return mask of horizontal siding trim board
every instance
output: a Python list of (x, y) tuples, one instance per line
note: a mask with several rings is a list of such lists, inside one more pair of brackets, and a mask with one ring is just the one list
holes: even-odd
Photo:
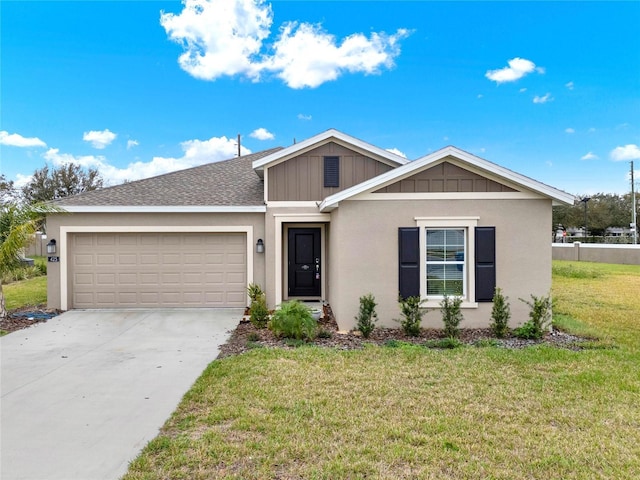
[(395, 200), (532, 200), (545, 198), (532, 192), (439, 192), (435, 193), (366, 193), (355, 196), (348, 200), (382, 201)]
[(253, 283), (254, 241), (253, 226), (140, 226), (60, 226), (60, 236), (58, 240), (60, 264), (60, 310), (67, 310), (69, 306), (68, 299), (68, 271), (69, 267), (68, 248), (68, 235), (75, 233), (246, 233), (246, 275), (247, 285)]

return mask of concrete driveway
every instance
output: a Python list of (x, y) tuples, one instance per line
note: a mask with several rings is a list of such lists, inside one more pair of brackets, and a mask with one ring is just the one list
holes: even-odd
[(128, 464), (157, 433), (183, 396), (209, 363), (216, 358), (220, 345), (224, 343), (242, 316), (242, 309), (178, 309), (164, 310), (70, 311), (39, 325), (1, 337), (1, 409), (0, 477), (4, 480), (24, 479), (35, 480), (72, 480), (117, 479), (126, 472)]

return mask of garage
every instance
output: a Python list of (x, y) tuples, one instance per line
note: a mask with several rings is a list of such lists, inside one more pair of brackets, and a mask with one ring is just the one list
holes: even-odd
[(125, 232), (101, 233), (73, 233), (69, 235), (69, 267), (68, 283), (70, 291), (71, 308), (81, 309), (100, 308), (157, 308), (180, 307), (242, 307), (246, 305), (247, 264), (246, 233), (135, 233)]

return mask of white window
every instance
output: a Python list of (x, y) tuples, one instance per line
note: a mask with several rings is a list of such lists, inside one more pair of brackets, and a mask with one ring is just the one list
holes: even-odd
[(466, 240), (467, 234), (466, 229), (458, 229), (450, 228), (444, 229), (426, 228), (426, 290), (427, 296), (466, 296), (466, 283), (467, 275), (466, 258)]
[(475, 228), (478, 223), (479, 217), (416, 217), (415, 221), (420, 230), (420, 242), (422, 246), (420, 256), (422, 282), (420, 289), (421, 297), (430, 300), (438, 301), (445, 295), (463, 297), (462, 308), (473, 308), (479, 306), (475, 301), (475, 280), (474, 269), (475, 247)]

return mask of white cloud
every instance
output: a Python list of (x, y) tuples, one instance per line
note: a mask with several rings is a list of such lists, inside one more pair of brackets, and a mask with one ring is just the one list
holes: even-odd
[(19, 173), (17, 174), (16, 175), (16, 179), (14, 182), (14, 187), (19, 189), (30, 183), (34, 175), (26, 175)]
[(259, 140), (271, 140), (275, 138), (274, 134), (270, 132), (264, 128), (261, 127), (253, 131), (250, 135), (250, 137), (255, 138)]
[(308, 121), (312, 120), (312, 116), (310, 115), (300, 113), (300, 114), (297, 115), (297, 117), (299, 120), (303, 120)]
[(264, 62), (264, 68), (273, 72), (291, 88), (317, 87), (323, 83), (337, 79), (343, 72), (372, 74), (379, 73), (381, 67), (390, 68), (394, 65), (393, 59), (400, 53), (399, 41), (410, 34), (407, 30), (400, 29), (394, 35), (372, 32), (369, 38), (359, 33), (348, 36), (339, 45), (334, 36), (322, 30), (321, 26), (303, 23), (289, 22), (281, 28), (280, 35), (274, 46), (275, 54)]
[(594, 160), (599, 158), (597, 155), (590, 151), (589, 152), (581, 157), (581, 160)]
[(544, 73), (544, 68), (536, 67), (535, 63), (529, 60), (517, 57), (507, 61), (509, 67), (493, 70), (488, 70), (485, 75), (485, 77), (499, 84), (502, 83), (516, 81), (526, 75), (535, 71), (539, 73)]
[(574, 83), (575, 82), (571, 81), (567, 83), (566, 82), (565, 86), (567, 89), (572, 90), (574, 89)]
[(136, 140), (128, 140), (127, 143), (127, 150), (128, 150), (134, 147), (139, 145), (139, 142)]
[(528, 88), (524, 87), (519, 89), (519, 93), (524, 93), (528, 90), (526, 89)]
[(575, 133), (575, 129), (571, 128), (566, 128), (564, 133), (571, 134)]
[(482, 94), (478, 94), (477, 97), (477, 99), (481, 99), (485, 96)]
[[(137, 180), (167, 173), (204, 164), (228, 159), (237, 155), (237, 144), (235, 139), (228, 139), (224, 137), (213, 137), (207, 140), (190, 140), (180, 143), (184, 153), (182, 157), (177, 158), (167, 157), (155, 157), (147, 162), (138, 161), (121, 168), (111, 165), (106, 157), (90, 155), (84, 156), (75, 156), (71, 154), (60, 153), (58, 149), (50, 149), (44, 154), (44, 158), (56, 165), (68, 163), (75, 163), (87, 168), (97, 168), (104, 179), (106, 185), (115, 185), (127, 181)], [(251, 153), (249, 149), (241, 146), (241, 151), (243, 155)]]
[(536, 95), (533, 99), (533, 103), (538, 104), (543, 104), (553, 100), (553, 98), (550, 93), (547, 93), (543, 96), (538, 96)]
[(403, 158), (407, 158), (406, 154), (396, 148), (390, 148), (385, 150), (396, 155), (403, 157)]
[(593, 133), (596, 132), (596, 128), (594, 127), (590, 127), (588, 130), (589, 133)]
[(90, 143), (94, 148), (99, 149), (104, 149), (114, 141), (118, 134), (113, 133), (108, 129), (106, 129), (102, 131), (94, 131), (84, 132), (83, 136), (83, 140)]
[(614, 149), (610, 153), (610, 158), (614, 161), (623, 161), (640, 160), (640, 146), (633, 144), (629, 144), (624, 146), (619, 146)]
[(241, 75), (253, 81), (260, 81), (263, 73), (270, 72), (280, 78), (291, 88), (316, 87), (327, 81), (334, 80), (345, 72), (378, 73), (380, 69), (393, 67), (394, 59), (400, 52), (399, 41), (409, 35), (409, 31), (400, 28), (394, 35), (373, 32), (369, 37), (359, 33), (353, 34), (338, 42), (334, 36), (322, 30), (321, 26), (307, 23), (287, 22), (280, 29), (278, 38), (271, 44), (264, 44), (270, 35), (273, 18), (272, 7), (263, 0), (183, 0), (184, 9), (178, 14), (161, 12), (160, 22), (170, 39), (182, 45), (185, 50), (178, 61), (182, 69), (198, 79), (214, 80), (222, 76)]
[(10, 146), (26, 148), (31, 147), (46, 147), (46, 143), (36, 137), (32, 137), (28, 138), (16, 133), (10, 134), (6, 131), (0, 131), (0, 144)]

